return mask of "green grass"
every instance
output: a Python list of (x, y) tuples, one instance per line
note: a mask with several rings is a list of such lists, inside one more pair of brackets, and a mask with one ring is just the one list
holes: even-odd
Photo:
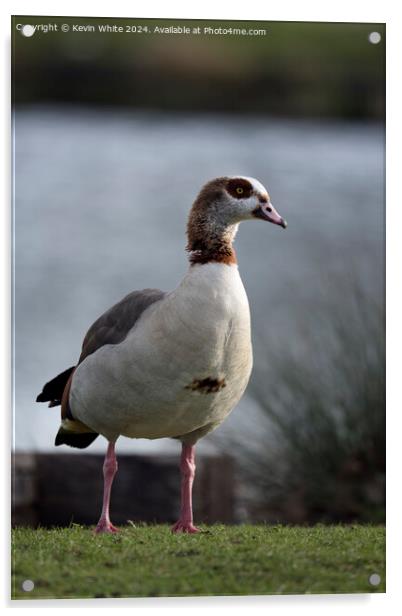
[[(37, 529), (17, 528), (12, 531), (13, 566), (12, 579), (12, 597), (20, 599), (118, 597), (222, 595), (385, 592), (385, 527), (368, 525), (296, 527), (259, 525), (219, 526), (202, 527), (204, 532), (197, 535), (172, 535), (168, 526), (127, 526), (117, 535), (94, 535), (90, 529), (73, 524), (70, 528), (52, 529)], [(381, 575), (381, 582), (377, 587), (369, 584), (369, 576), (374, 573)], [(22, 590), (22, 582), (29, 579), (36, 585), (30, 593)]]

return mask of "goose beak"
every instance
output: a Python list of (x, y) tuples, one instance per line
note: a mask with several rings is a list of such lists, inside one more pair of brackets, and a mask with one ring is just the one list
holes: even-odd
[(253, 211), (253, 215), (257, 218), (259, 218), (280, 226), (285, 229), (287, 228), (287, 223), (285, 219), (281, 217), (274, 207), (271, 202), (261, 202)]

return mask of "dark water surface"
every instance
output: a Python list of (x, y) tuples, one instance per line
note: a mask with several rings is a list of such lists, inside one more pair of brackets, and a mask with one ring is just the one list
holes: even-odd
[[(185, 225), (190, 206), (202, 183), (215, 176), (241, 174), (257, 177), (268, 189), (275, 207), (289, 221), (287, 230), (257, 221), (242, 224), (236, 240), (239, 267), (251, 306), (256, 365), (266, 357), (265, 335), (280, 349), (309, 349), (298, 333), (307, 311), (310, 315), (322, 296), (331, 297), (338, 313), (342, 314), (346, 300), (343, 282), (354, 278), (367, 301), (381, 301), (383, 281), (384, 191), (384, 137), (382, 127), (377, 125), (256, 119), (232, 117), (135, 114), (73, 109), (17, 109), (15, 120), (15, 448), (50, 450), (59, 424), (59, 408), (50, 409), (34, 401), (44, 382), (76, 362), (84, 333), (97, 316), (131, 290), (154, 286), (169, 291), (186, 272)], [(246, 394), (224, 429), (236, 429), (243, 422), (257, 421), (253, 400)], [(154, 442), (121, 440), (120, 449), (159, 451), (161, 446), (177, 449), (177, 444), (166, 440)], [(90, 450), (105, 449), (104, 440), (99, 438)], [(267, 392), (275, 391), (267, 376)]]

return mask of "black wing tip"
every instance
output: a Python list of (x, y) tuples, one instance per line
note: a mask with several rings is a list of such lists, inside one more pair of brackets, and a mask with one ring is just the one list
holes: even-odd
[(36, 401), (37, 402), (41, 403), (46, 402), (48, 402), (48, 407), (53, 407), (62, 405), (61, 404), (61, 400), (53, 399), (47, 396), (42, 392), (42, 393), (37, 396)]
[(61, 404), (61, 397), (63, 393), (66, 383), (75, 367), (74, 365), (66, 370), (55, 377), (44, 385), (42, 391), (38, 395), (35, 402), (48, 402), (52, 403), (48, 406), (55, 406)]
[(56, 436), (55, 441), (55, 446), (59, 446), (65, 444), (71, 447), (80, 449), (84, 449), (91, 445), (94, 440), (99, 436), (99, 434), (90, 432), (86, 433), (78, 433), (70, 432), (61, 428), (60, 428)]

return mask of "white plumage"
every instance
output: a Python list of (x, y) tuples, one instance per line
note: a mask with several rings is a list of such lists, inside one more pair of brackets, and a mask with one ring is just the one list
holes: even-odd
[[(73, 376), (70, 397), (72, 415), (109, 440), (115, 440), (120, 435), (136, 438), (182, 437), (184, 442), (195, 443), (198, 434), (188, 434), (202, 429), (203, 435), (221, 423), (237, 403), (244, 391), (250, 375), (252, 362), (249, 308), (247, 298), (237, 267), (218, 263), (192, 266), (179, 286), (165, 297), (151, 305), (141, 316), (122, 344), (104, 346), (79, 365)], [(215, 393), (195, 388), (194, 381), (216, 380), (222, 384)]]

